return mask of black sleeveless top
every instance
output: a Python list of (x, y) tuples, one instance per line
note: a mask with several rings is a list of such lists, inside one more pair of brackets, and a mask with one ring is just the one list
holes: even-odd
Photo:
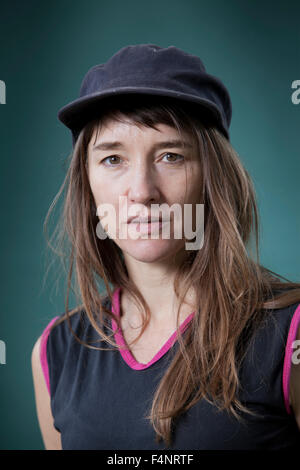
[[(51, 399), (51, 406), (55, 428), (61, 432), (62, 449), (151, 450), (166, 450), (164, 442), (156, 443), (154, 430), (144, 415), (149, 412), (155, 389), (168, 366), (178, 345), (175, 333), (148, 364), (139, 364), (129, 351), (107, 350), (102, 351), (91, 349), (79, 344), (70, 331), (66, 319), (58, 324), (49, 332), (49, 327), (59, 317), (55, 317), (42, 332), (41, 360)], [(221, 411), (203, 399), (178, 418), (176, 422), (171, 450), (230, 450), (261, 449), (288, 450), (299, 449), (300, 432), (289, 404), (289, 381), (293, 344), (300, 321), (300, 303), (281, 309), (273, 310), (256, 332), (240, 371), (241, 388), (238, 397), (246, 407), (256, 412), (257, 416), (242, 414), (244, 421), (240, 422), (225, 411)], [(72, 328), (82, 340), (89, 343), (99, 338), (84, 312), (80, 311), (70, 316)], [(113, 312), (119, 314), (120, 289), (116, 289), (113, 296)], [(117, 342), (125, 344), (121, 332), (116, 332), (116, 323), (112, 322)], [(183, 335), (192, 318), (192, 313), (181, 326)], [(105, 343), (101, 341), (92, 345), (105, 347)], [(112, 307), (108, 297), (105, 306)]]

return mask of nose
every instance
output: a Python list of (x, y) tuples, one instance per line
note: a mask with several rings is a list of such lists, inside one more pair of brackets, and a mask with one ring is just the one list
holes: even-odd
[(148, 164), (143, 163), (138, 165), (130, 172), (128, 184), (129, 188), (128, 193), (128, 199), (133, 203), (138, 203), (146, 205), (150, 201), (157, 201), (159, 198), (159, 190), (157, 184), (157, 180), (152, 170)]

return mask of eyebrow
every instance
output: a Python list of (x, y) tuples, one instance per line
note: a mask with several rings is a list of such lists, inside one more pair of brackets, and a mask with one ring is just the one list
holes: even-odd
[[(182, 148), (187, 147), (191, 148), (192, 146), (189, 142), (183, 141), (176, 139), (175, 140), (171, 140), (158, 142), (151, 147), (154, 149), (159, 149), (168, 147), (169, 148)], [(93, 147), (94, 150), (113, 150), (121, 148), (125, 148), (122, 142), (116, 141), (112, 141), (114, 142), (102, 142), (98, 144)]]

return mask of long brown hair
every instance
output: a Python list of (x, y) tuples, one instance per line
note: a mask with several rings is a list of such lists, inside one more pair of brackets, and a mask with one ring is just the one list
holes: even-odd
[[(300, 301), (300, 283), (294, 283), (262, 266), (259, 261), (259, 220), (255, 193), (250, 176), (230, 143), (215, 126), (207, 112), (186, 103), (164, 98), (146, 97), (134, 99), (133, 95), (129, 99), (111, 101), (98, 112), (80, 132), (75, 146), (67, 161), (67, 173), (60, 190), (49, 209), (44, 226), (49, 245), (62, 259), (68, 281), (66, 297), (65, 314), (59, 321), (67, 318), (72, 332), (69, 316), (82, 308), (99, 335), (100, 339), (115, 348), (119, 347), (113, 339), (113, 332), (106, 334), (103, 327), (105, 318), (114, 318), (120, 328), (119, 318), (102, 304), (105, 297), (111, 300), (114, 289), (121, 286), (140, 307), (144, 319), (143, 326), (137, 342), (147, 326), (151, 313), (145, 300), (129, 277), (121, 250), (111, 238), (101, 239), (96, 236), (96, 226), (99, 221), (87, 174), (87, 148), (94, 131), (100, 129), (104, 119), (129, 120), (137, 125), (154, 127), (159, 123), (166, 124), (177, 129), (180, 134), (187, 133), (197, 150), (201, 166), (202, 180), (198, 182), (205, 209), (204, 244), (201, 250), (188, 251), (185, 261), (178, 270), (173, 287), (179, 300), (177, 316), (177, 327), (179, 347), (155, 392), (151, 408), (147, 416), (155, 430), (158, 442), (162, 437), (167, 447), (171, 445), (173, 428), (177, 417), (186, 411), (202, 398), (240, 419), (239, 411), (249, 412), (238, 399), (239, 369), (254, 333), (262, 320), (270, 310), (284, 307)], [(184, 335), (180, 334), (178, 313), (190, 287), (196, 292), (197, 310)], [(60, 219), (50, 241), (47, 235), (48, 220), (64, 189), (66, 193)], [(69, 312), (69, 290), (74, 290), (80, 305)], [(72, 276), (74, 264), (76, 287), (72, 287)], [(86, 347), (97, 348), (83, 342), (76, 336), (77, 340)], [(101, 283), (105, 285), (105, 290), (101, 293)]]

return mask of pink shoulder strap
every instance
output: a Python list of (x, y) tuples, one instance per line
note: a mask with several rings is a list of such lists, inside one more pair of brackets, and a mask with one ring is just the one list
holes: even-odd
[(50, 330), (51, 325), (54, 323), (57, 318), (59, 318), (57, 315), (56, 317), (52, 319), (43, 331), (41, 336), (40, 349), (40, 360), (47, 387), (49, 393), (50, 395), (50, 393), (49, 370), (47, 358), (47, 342)]
[(284, 363), (283, 372), (283, 388), (284, 400), (287, 413), (291, 415), (291, 410), (289, 400), (289, 387), (291, 367), (292, 357), (293, 351), (294, 353), (293, 342), (295, 341), (299, 325), (300, 325), (300, 303), (293, 315), (289, 330), (285, 351)]

